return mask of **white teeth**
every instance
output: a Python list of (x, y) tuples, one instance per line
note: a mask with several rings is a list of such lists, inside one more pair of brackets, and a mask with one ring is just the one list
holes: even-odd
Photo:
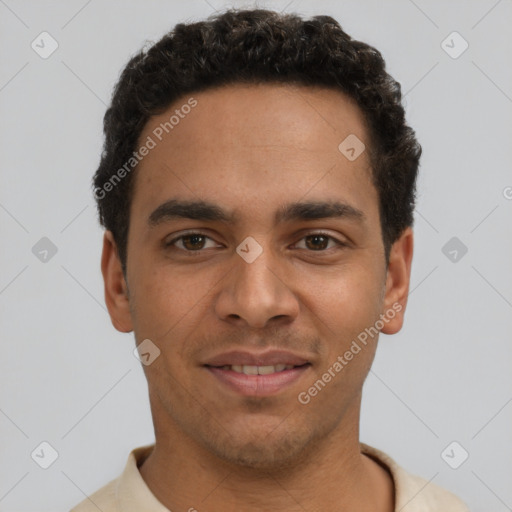
[(249, 365), (239, 365), (223, 366), (222, 369), (225, 370), (230, 370), (234, 371), (238, 373), (243, 373), (247, 375), (266, 375), (274, 373), (293, 368), (295, 366), (291, 365), (278, 364), (276, 365), (259, 366)]
[(263, 375), (271, 374), (276, 372), (276, 368), (273, 366), (261, 366), (257, 368), (258, 372), (258, 374)]

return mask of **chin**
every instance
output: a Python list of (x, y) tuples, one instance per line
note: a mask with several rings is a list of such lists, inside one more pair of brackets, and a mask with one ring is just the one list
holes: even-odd
[[(308, 452), (307, 448), (314, 444), (312, 433), (307, 434), (298, 432), (282, 432), (278, 435), (272, 435), (273, 431), (263, 435), (262, 430), (255, 432), (252, 439), (241, 439), (234, 435), (226, 439), (209, 439), (208, 450), (229, 464), (249, 469), (268, 471), (274, 471), (289, 468), (298, 464), (302, 459), (306, 457)], [(246, 431), (244, 437), (248, 436)]]
[(296, 458), (296, 454), (282, 446), (276, 449), (268, 445), (264, 446), (260, 443), (251, 443), (239, 447), (231, 446), (228, 450), (216, 452), (218, 456), (231, 464), (249, 469), (264, 470), (266, 471), (279, 469), (283, 469), (292, 465)]

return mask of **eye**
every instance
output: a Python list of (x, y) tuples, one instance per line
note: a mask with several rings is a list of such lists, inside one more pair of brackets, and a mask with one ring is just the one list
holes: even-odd
[(323, 232), (314, 232), (316, 233), (311, 233), (302, 238), (301, 241), (306, 239), (306, 248), (310, 249), (315, 252), (323, 252), (330, 247), (327, 247), (331, 240), (335, 245), (333, 246), (348, 246), (344, 243)]
[[(176, 237), (169, 241), (164, 243), (166, 248), (175, 248), (188, 253), (200, 253), (204, 249), (208, 248), (206, 244), (207, 239), (214, 242), (210, 237), (200, 232), (190, 232)], [(323, 232), (315, 232), (307, 235), (299, 241), (305, 240), (305, 248), (313, 252), (324, 252), (337, 246), (343, 247), (348, 245)], [(333, 242), (334, 246), (328, 247), (329, 242)], [(214, 244), (211, 248), (217, 246)]]
[[(166, 248), (171, 247), (169, 248), (175, 247), (190, 253), (191, 252), (199, 252), (205, 248), (205, 241), (208, 240), (214, 241), (211, 238), (199, 232), (192, 232), (180, 236), (173, 239), (165, 243)], [(181, 244), (181, 248), (177, 243)]]

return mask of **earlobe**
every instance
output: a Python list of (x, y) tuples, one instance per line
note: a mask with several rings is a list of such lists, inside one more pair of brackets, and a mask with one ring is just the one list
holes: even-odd
[(393, 245), (390, 251), (390, 255), (387, 273), (385, 294), (384, 298), (382, 314), (386, 317), (385, 325), (380, 331), (385, 334), (395, 334), (402, 328), (409, 290), (411, 268), (413, 252), (413, 232), (411, 227), (407, 227), (399, 238)]
[(101, 269), (104, 281), (104, 286), (105, 300), (113, 326), (119, 331), (127, 333), (133, 331), (129, 301), (128, 290), (118, 253), (117, 248), (112, 232), (107, 230), (104, 234), (103, 241), (103, 246), (101, 262)]

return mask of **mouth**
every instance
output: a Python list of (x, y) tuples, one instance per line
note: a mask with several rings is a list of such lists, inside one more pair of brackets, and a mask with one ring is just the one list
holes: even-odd
[(294, 368), (296, 366), (292, 365), (279, 364), (277, 365), (268, 365), (264, 366), (248, 365), (226, 365), (221, 367), (222, 370), (231, 370), (238, 373), (243, 373), (246, 375), (266, 375), (280, 372)]
[(236, 393), (247, 396), (271, 396), (280, 392), (289, 387), (303, 376), (311, 367), (311, 363), (307, 363), (296, 365), (280, 363), (272, 365), (227, 365), (217, 366), (206, 364), (204, 366), (223, 388), (227, 388)]

